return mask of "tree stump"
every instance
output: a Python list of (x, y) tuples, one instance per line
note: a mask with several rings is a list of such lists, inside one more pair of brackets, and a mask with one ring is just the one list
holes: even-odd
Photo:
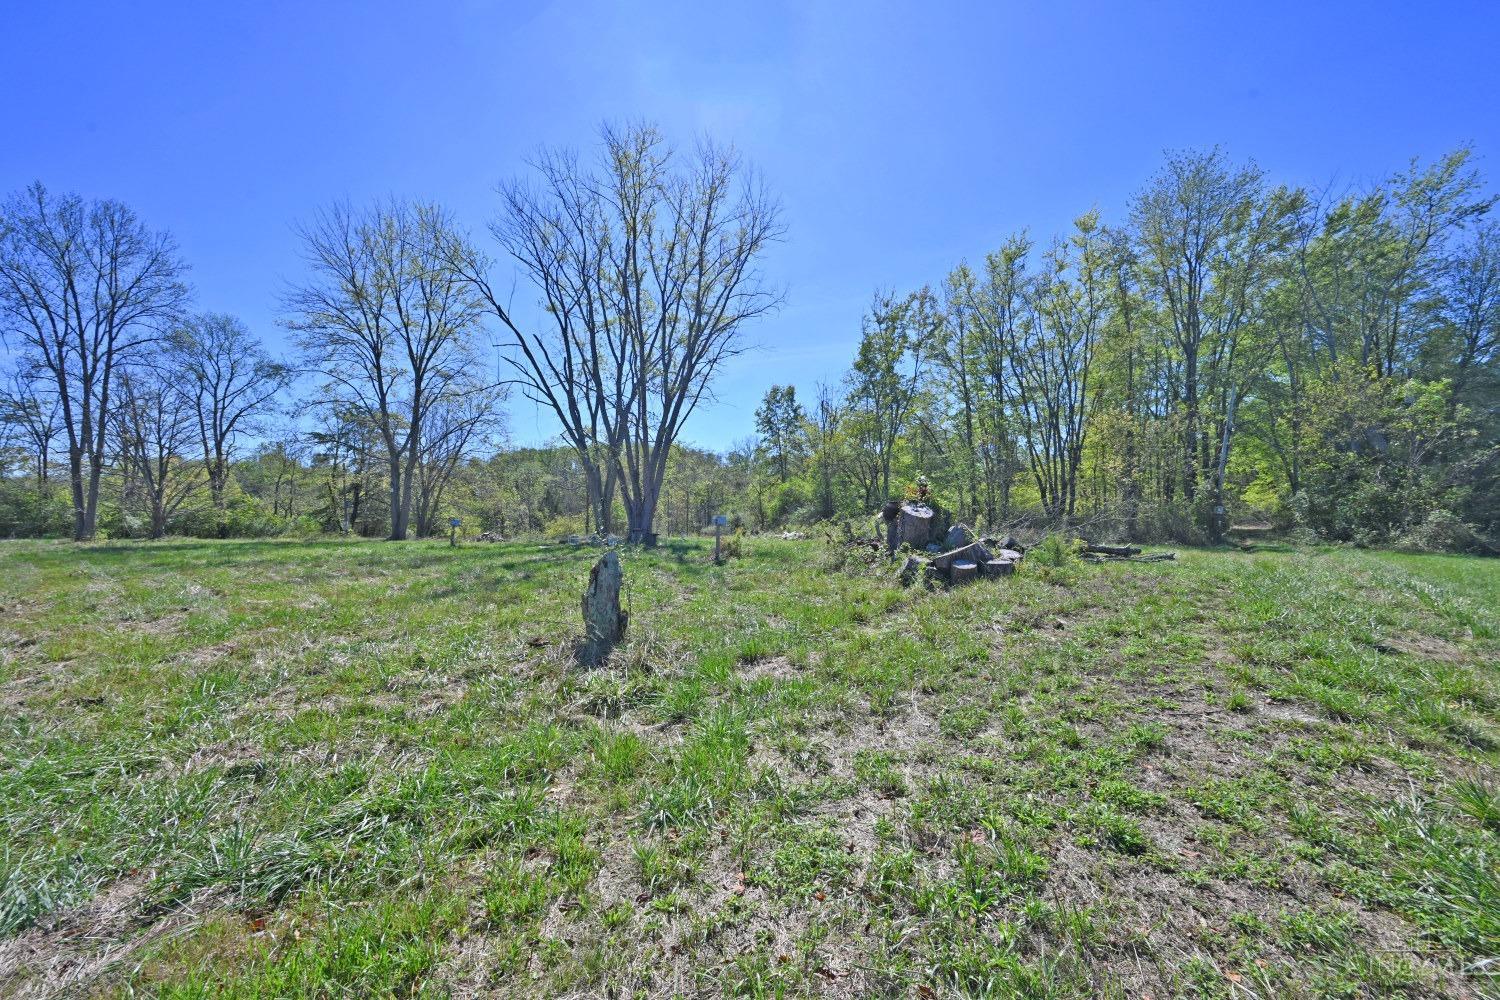
[(969, 581), (977, 577), (978, 567), (975, 562), (965, 560), (952, 563), (950, 571), (950, 579), (955, 584)]
[(592, 567), (588, 586), (582, 598), (582, 610), (585, 626), (586, 639), (578, 658), (585, 664), (593, 665), (603, 660), (615, 643), (623, 637), (628, 621), (628, 613), (621, 610), (620, 595), (623, 573), (617, 553), (612, 550), (605, 553)]
[(1015, 563), (1009, 559), (998, 558), (990, 560), (981, 565), (984, 575), (988, 577), (999, 577), (1013, 574), (1015, 569)]
[(934, 513), (931, 507), (918, 503), (902, 503), (897, 516), (897, 547), (901, 544), (909, 544), (915, 549), (923, 549), (932, 540), (931, 532)]

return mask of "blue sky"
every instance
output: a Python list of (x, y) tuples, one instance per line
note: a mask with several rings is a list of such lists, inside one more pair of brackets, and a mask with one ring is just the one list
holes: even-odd
[[(754, 405), (771, 383), (793, 381), (804, 394), (846, 369), (872, 292), (935, 283), (960, 258), (977, 259), (1022, 226), (1045, 240), (1092, 206), (1116, 221), (1168, 149), (1220, 145), (1290, 183), (1358, 185), (1468, 142), (1495, 186), (1500, 148), (1500, 3), (1478, 3), (781, 3), (275, 3), (85, 3), (8, 0), (0, 17), (0, 191), (40, 179), (55, 189), (119, 198), (176, 236), (192, 266), (198, 307), (237, 313), (276, 346), (279, 295), (301, 272), (293, 224), (334, 199), (415, 196), (441, 201), (477, 231), (496, 209), (495, 182), (523, 171), (522, 158), (541, 143), (590, 147), (601, 120), (648, 117), (685, 142), (701, 131), (735, 143), (782, 197), (789, 233), (766, 267), (787, 292), (787, 307), (747, 332), (759, 346), (728, 371), (716, 404), (691, 420), (686, 438), (719, 449), (751, 434)], [(553, 426), (525, 403), (512, 407), (511, 438), (519, 444), (549, 439)]]

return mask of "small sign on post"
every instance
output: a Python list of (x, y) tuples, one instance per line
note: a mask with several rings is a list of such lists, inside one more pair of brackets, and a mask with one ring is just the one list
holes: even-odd
[(461, 525), (461, 518), (454, 517), (450, 519), (450, 547), (456, 547), (456, 534), (458, 529)]
[(721, 562), (721, 536), (722, 528), (727, 525), (728, 519), (726, 515), (720, 514), (713, 516), (713, 524), (715, 528), (715, 539), (714, 562), (717, 564)]

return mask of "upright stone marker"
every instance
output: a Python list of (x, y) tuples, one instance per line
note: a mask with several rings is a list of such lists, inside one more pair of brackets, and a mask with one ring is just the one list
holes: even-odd
[(580, 653), (580, 660), (586, 664), (593, 665), (603, 660), (615, 643), (623, 637), (628, 621), (628, 614), (621, 609), (620, 595), (623, 573), (617, 553), (612, 549), (599, 558), (591, 570), (588, 587), (582, 599), (582, 611), (585, 623), (586, 641)]

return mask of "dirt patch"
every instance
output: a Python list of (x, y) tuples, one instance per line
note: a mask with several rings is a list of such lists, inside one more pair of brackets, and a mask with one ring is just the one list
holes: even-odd
[(1294, 703), (1267, 701), (1255, 706), (1255, 715), (1280, 722), (1293, 723), (1307, 728), (1321, 727), (1327, 724), (1326, 719)]
[(778, 680), (792, 679), (802, 673), (803, 669), (794, 664), (787, 657), (767, 657), (739, 663), (735, 669), (735, 675), (746, 682), (751, 682), (768, 678)]
[(91, 988), (97, 988), (109, 973), (141, 948), (197, 920), (208, 902), (207, 897), (191, 900), (160, 919), (152, 920), (146, 910), (149, 875), (142, 873), (105, 887), (83, 906), (51, 915), (42, 923), (0, 943), (0, 995), (16, 999), (87, 995)]
[(1468, 658), (1456, 644), (1440, 638), (1418, 634), (1412, 634), (1401, 636), (1388, 636), (1375, 643), (1375, 650), (1390, 655), (1405, 655), (1428, 660), (1457, 663), (1467, 662)]

